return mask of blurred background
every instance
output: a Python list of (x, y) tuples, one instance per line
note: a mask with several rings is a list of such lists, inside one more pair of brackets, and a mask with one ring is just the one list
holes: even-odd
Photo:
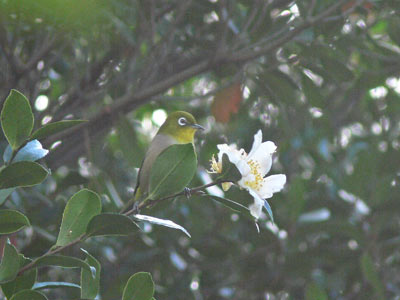
[[(90, 120), (84, 125), (45, 140), (44, 145), (52, 152), (43, 160), (53, 174), (40, 186), (16, 190), (1, 207), (19, 209), (29, 217), (33, 226), (11, 237), (21, 252), (30, 257), (41, 255), (55, 243), (66, 200), (81, 187), (87, 187), (102, 195), (103, 211), (114, 212), (132, 196), (138, 168), (149, 142), (169, 112), (182, 109), (191, 112), (206, 129), (195, 138), (200, 168), (191, 185), (197, 186), (211, 179), (205, 171), (218, 143), (235, 143), (248, 152), (258, 128), (263, 130), (264, 140), (273, 140), (278, 146), (271, 174), (284, 173), (288, 179), (285, 189), (270, 199), (275, 225), (265, 216), (259, 220), (260, 234), (253, 222), (211, 200), (197, 197), (176, 199), (159, 205), (142, 213), (175, 221), (191, 232), (191, 240), (179, 231), (144, 224), (142, 232), (126, 237), (98, 237), (66, 250), (65, 254), (82, 257), (81, 246), (93, 254), (102, 264), (101, 299), (119, 299), (128, 277), (138, 271), (150, 271), (156, 284), (156, 299), (255, 299), (400, 299), (400, 218), (399, 213), (400, 155), (400, 1), (272, 0), (198, 0), (194, 1), (118, 0), (68, 0), (0, 0), (0, 105), (13, 87), (28, 96), (35, 114), (36, 127), (51, 121), (80, 118)], [(79, 271), (50, 268), (39, 271), (39, 279), (79, 283)], [(224, 196), (247, 206), (253, 200), (249, 194), (234, 187)], [(52, 299), (77, 299), (79, 294), (74, 290), (58, 289), (46, 292)], [(0, 149), (3, 154), (7, 141), (1, 136)]]

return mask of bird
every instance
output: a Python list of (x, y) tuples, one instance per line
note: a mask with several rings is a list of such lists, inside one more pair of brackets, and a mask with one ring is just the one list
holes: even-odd
[[(134, 202), (141, 198), (145, 198), (149, 192), (150, 174), (154, 163), (159, 155), (170, 146), (178, 144), (187, 144), (192, 143), (194, 147), (194, 136), (197, 130), (204, 130), (203, 126), (197, 124), (195, 117), (190, 113), (183, 111), (174, 111), (176, 112), (170, 113), (151, 142), (143, 160), (138, 173), (138, 178), (133, 198)], [(135, 205), (137, 205), (136, 201)]]

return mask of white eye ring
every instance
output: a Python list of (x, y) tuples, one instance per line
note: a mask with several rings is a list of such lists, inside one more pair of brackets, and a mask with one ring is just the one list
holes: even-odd
[(184, 126), (188, 124), (187, 123), (186, 118), (182, 117), (178, 119), (178, 123), (180, 126)]

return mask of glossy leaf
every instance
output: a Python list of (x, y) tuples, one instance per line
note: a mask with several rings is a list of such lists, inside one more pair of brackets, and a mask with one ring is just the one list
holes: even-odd
[(150, 273), (142, 272), (138, 272), (130, 277), (124, 289), (123, 293), (122, 300), (151, 300), (153, 296), (154, 292), (154, 283)]
[(99, 292), (100, 286), (100, 278), (101, 266), (99, 262), (89, 253), (85, 249), (80, 249), (85, 252), (86, 256), (85, 262), (93, 268), (95, 268), (96, 272), (95, 276), (93, 277), (91, 272), (85, 269), (81, 269), (81, 299), (95, 299)]
[(138, 230), (138, 226), (134, 223), (132, 219), (124, 215), (113, 213), (102, 213), (92, 218), (87, 227), (86, 234), (89, 236), (96, 236), (119, 235), (128, 235), (133, 233)]
[(35, 262), (34, 266), (37, 267), (49, 266), (53, 266), (65, 268), (82, 268), (86, 270), (91, 273), (94, 278), (96, 274), (96, 269), (91, 267), (89, 264), (82, 260), (74, 257), (69, 256), (57, 255), (47, 255), (49, 256), (44, 256), (39, 258)]
[(136, 214), (132, 217), (140, 221), (144, 221), (157, 225), (159, 225), (171, 228), (180, 230), (184, 232), (188, 237), (192, 237), (191, 236), (185, 228), (173, 222), (173, 221), (161, 219), (149, 216)]
[(173, 145), (169, 147), (160, 154), (155, 161), (151, 170), (150, 177), (149, 198), (153, 200), (180, 192), (190, 183), (197, 169), (197, 159), (193, 146), (190, 142), (189, 144), (183, 144)]
[(86, 120), (63, 120), (57, 122), (49, 123), (45, 125), (33, 132), (31, 139), (37, 139), (39, 140), (68, 129), (74, 126), (87, 122)]
[[(43, 148), (41, 144), (38, 140), (33, 140), (29, 142), (24, 146), (24, 147), (20, 149), (16, 155), (13, 160), (13, 163), (20, 161), (35, 161), (40, 159), (44, 157), (48, 154), (48, 150)], [(3, 161), (8, 162), (11, 158), (12, 154), (12, 150), (10, 146), (8, 146), (5, 151), (3, 157)]]
[(97, 194), (87, 189), (82, 189), (82, 190), (73, 195), (67, 203), (64, 211), (59, 235), (58, 236), (56, 245), (61, 246), (65, 245), (74, 240), (86, 232), (87, 225), (94, 216), (99, 214), (101, 210), (101, 200)]
[(40, 183), (45, 180), (48, 174), (47, 170), (39, 164), (35, 162), (25, 161), (21, 161), (12, 164), (6, 167), (0, 171), (0, 189), (6, 189), (16, 187), (27, 187), (35, 185)]
[(3, 108), (1, 114), (1, 124), (4, 134), (6, 137), (13, 150), (15, 150), (25, 142), (29, 137), (33, 127), (34, 119), (30, 104), (29, 102), (23, 94), (15, 90), (12, 90), (4, 103)]
[(8, 243), (6, 243), (4, 249), (3, 257), (1, 261), (0, 268), (0, 284), (1, 284), (14, 280), (18, 273), (20, 266), (20, 262), (19, 258), (18, 253), (14, 246)]
[(22, 229), (27, 226), (30, 226), (30, 223), (27, 217), (21, 213), (15, 210), (3, 209), (5, 210), (0, 210), (0, 234), (8, 234), (16, 232)]
[(42, 293), (38, 291), (32, 290), (23, 290), (13, 295), (13, 297), (9, 300), (47, 300), (47, 297)]

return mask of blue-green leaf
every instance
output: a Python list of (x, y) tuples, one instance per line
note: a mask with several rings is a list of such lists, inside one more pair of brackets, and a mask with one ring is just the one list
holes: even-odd
[(264, 200), (264, 207), (267, 211), (270, 218), (272, 222), (274, 222), (272, 209), (271, 208), (267, 200)]
[[(13, 162), (24, 161), (35, 161), (40, 159), (47, 155), (49, 151), (48, 150), (43, 148), (41, 144), (38, 140), (33, 140), (29, 142), (24, 146), (24, 147), (20, 149), (16, 155), (13, 160)], [(12, 150), (10, 146), (8, 146), (5, 151), (3, 157), (3, 161), (8, 162), (11, 158), (12, 154)]]

